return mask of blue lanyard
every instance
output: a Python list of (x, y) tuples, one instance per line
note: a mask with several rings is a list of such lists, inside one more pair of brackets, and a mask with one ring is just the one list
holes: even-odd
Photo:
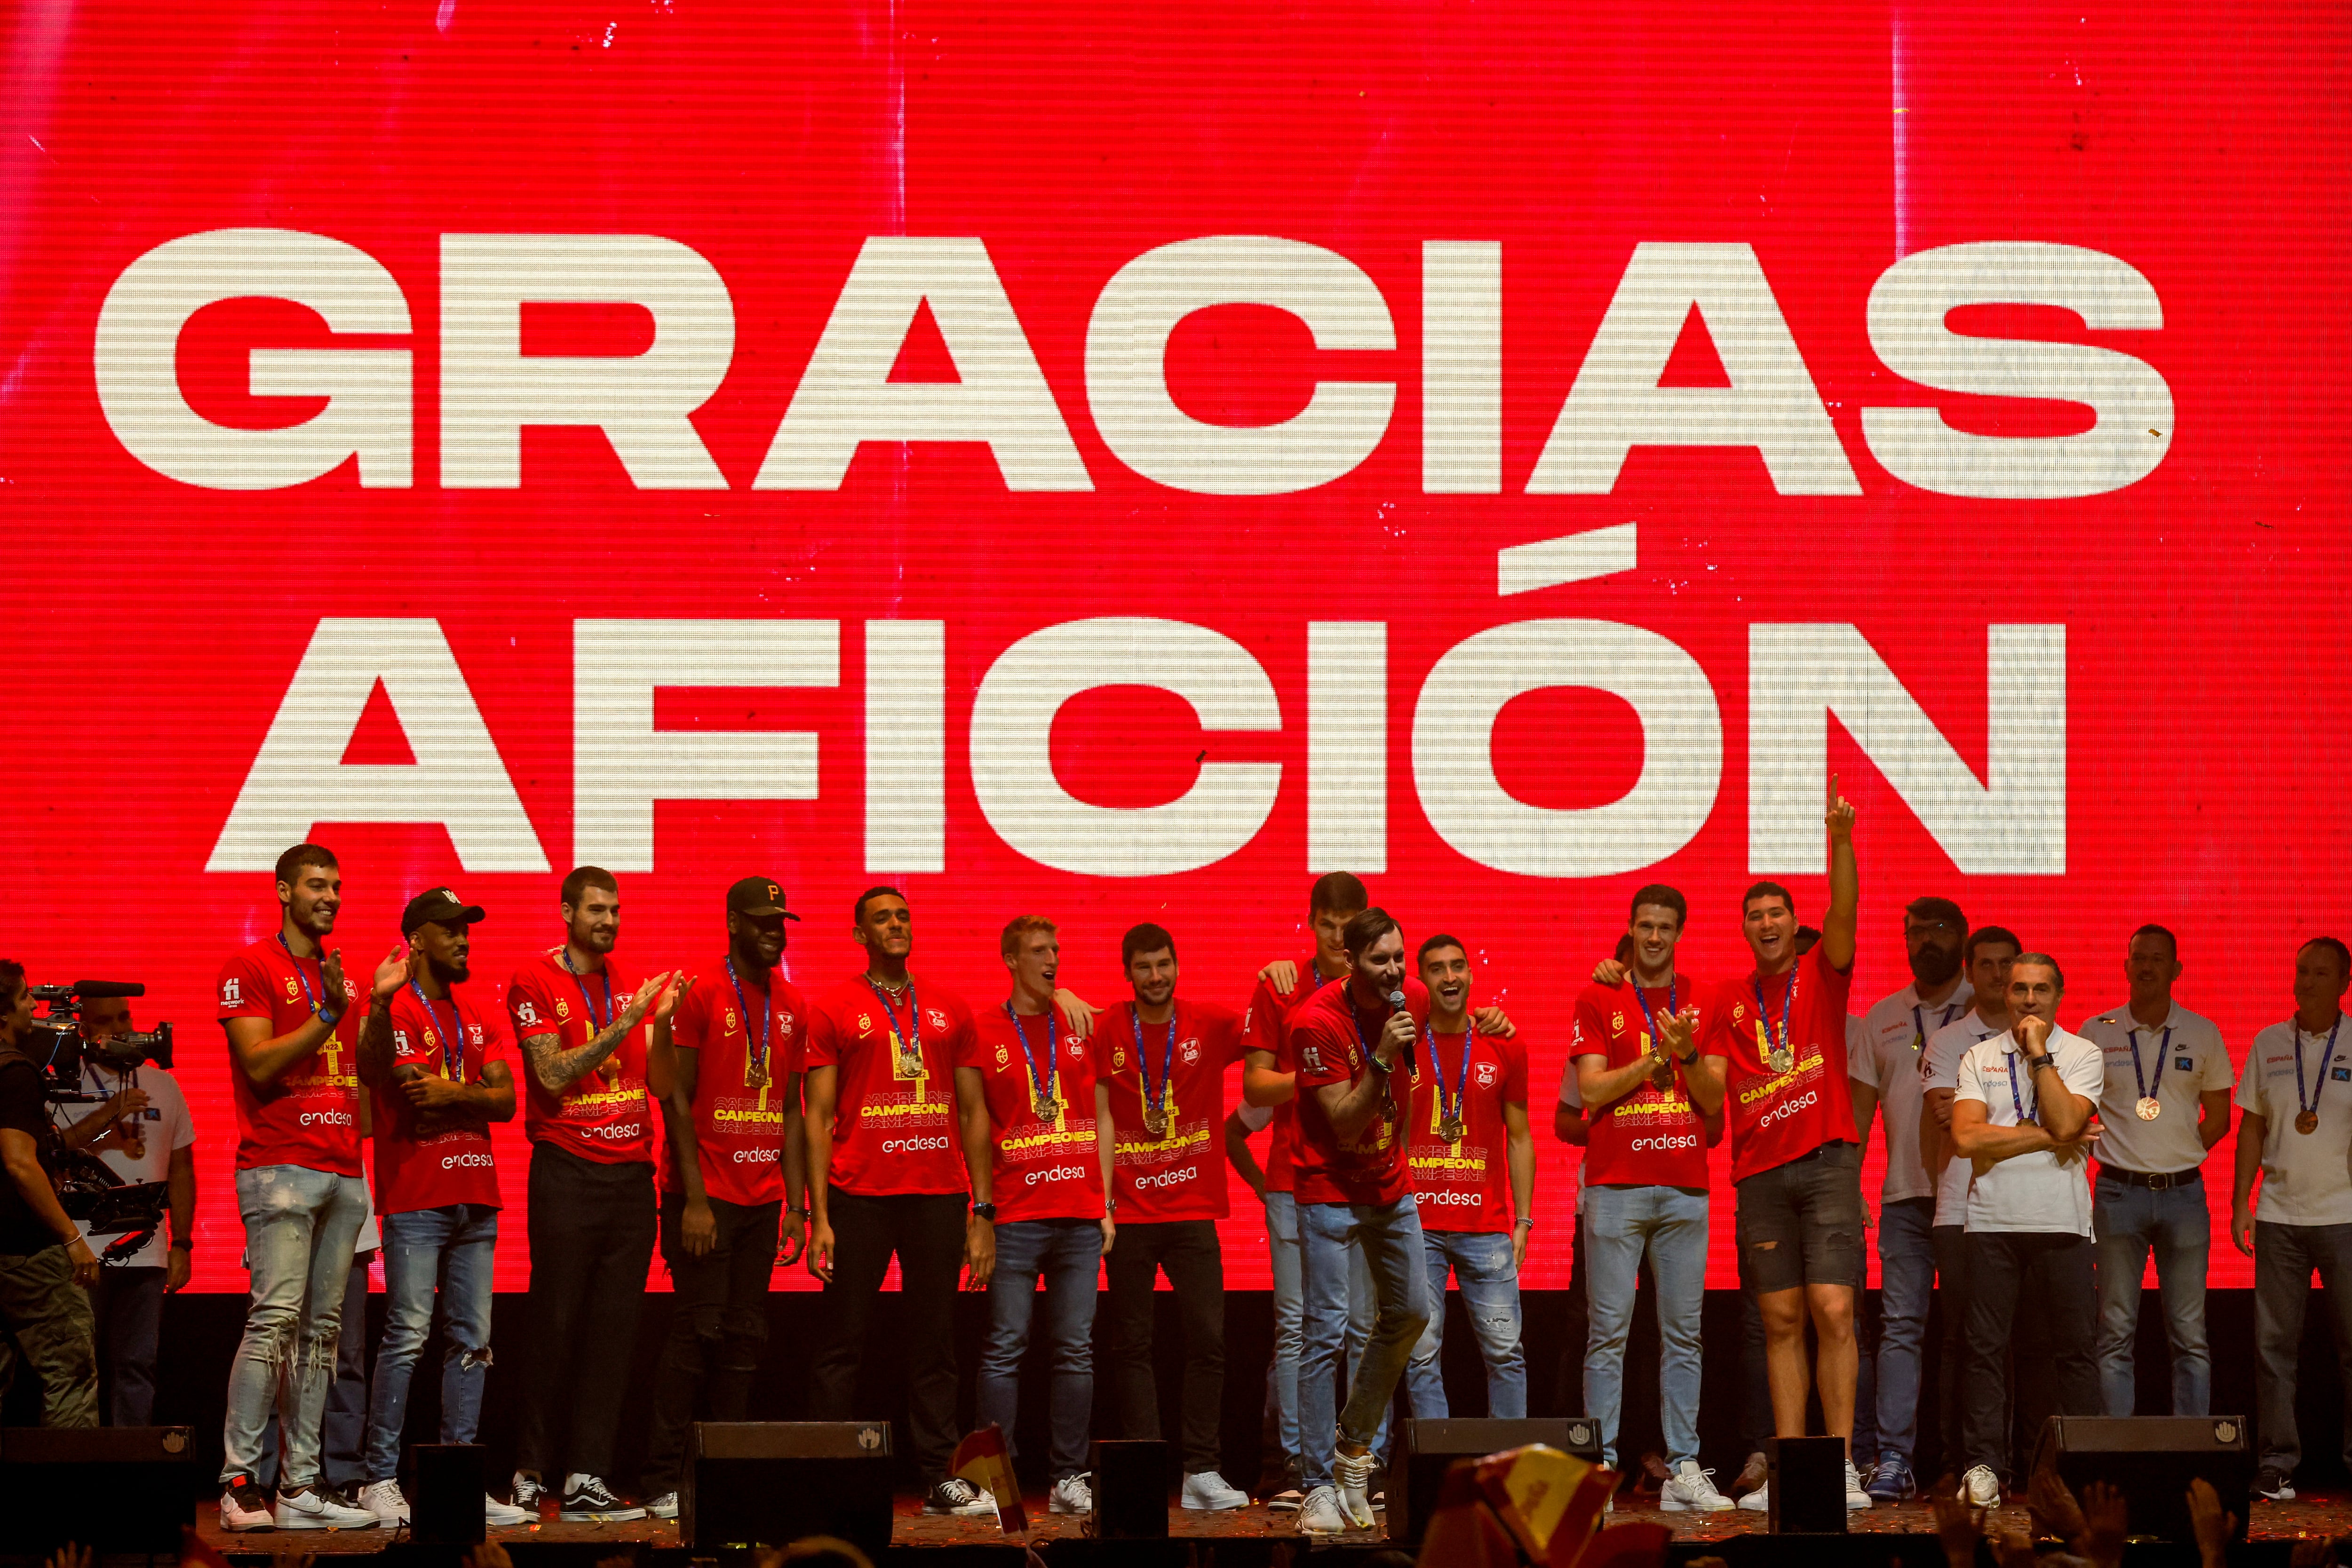
[[(1634, 985), (1636, 999), (1644, 1018), (1651, 1041), (1654, 1044), (1664, 1044), (1652, 1009), (1646, 1000), (1643, 989), (1636, 979)], [(1666, 1011), (1671, 1017), (1676, 1010), (1677, 977), (1670, 973)]]
[(607, 1019), (616, 1016), (613, 1002), (609, 968), (599, 970), (603, 984), (605, 1005), (604, 1016), (599, 1017), (593, 999), (588, 992), (583, 976), (571, 965), (567, 948), (559, 950), (559, 962), (565, 970), (572, 975), (593, 1026), (593, 1034), (601, 1036), (607, 1025)]
[[(1137, 1048), (1139, 1075), (1141, 1079), (1147, 1108), (1164, 1110), (1171, 1073), (1177, 1030), (1175, 1012), (1172, 1002), (1163, 1055), (1163, 1066), (1159, 1092), (1155, 1098), (1145, 1065), (1146, 1056), (1139, 1008), (1129, 1003), (1130, 1022)], [(1025, 1056), (1027, 1049), (1024, 1037), (1023, 1042)], [(1049, 1045), (1051, 1037), (1051, 1026), (1049, 1021)], [(1016, 1032), (1020, 1026), (1015, 1018)]]
[[(770, 1030), (773, 1017), (772, 993), (771, 989), (762, 1010), (762, 1026), (757, 1054), (751, 1058), (755, 1066), (764, 1067), (768, 1058), (770, 1041)], [(750, 1037), (748, 1000), (732, 962), (731, 952), (724, 962), (727, 973), (737, 995), (748, 1049)]]
[(868, 976), (862, 976), (887, 1016), (895, 1047), (902, 1051), (919, 1055), (919, 1034), (921, 1016), (913, 981), (909, 976), (907, 985), (910, 1021), (908, 1030), (901, 1032), (896, 1012), (884, 991)]
[(2299, 1024), (2291, 1022), (2294, 1034), (2299, 1110), (2315, 1114), (2333, 1055), (2343, 1016), (2340, 1010), (2336, 1022), (2331, 1027), (2326, 1048), (2316, 1075), (2317, 1089), (2311, 1094), (2309, 1103), (2305, 1103), (2305, 1078), (2303, 1056), (2303, 1032)]
[(1465, 1018), (1465, 1042), (1451, 1107), (1447, 1105), (1443, 1080), (1442, 1060), (1438, 1051), (1435, 1030), (1428, 1030), (1428, 1047), (1433, 1068), (1432, 1076), (1438, 1100), (1438, 1109), (1442, 1116), (1455, 1121), (1466, 1120), (1465, 1099), (1467, 1068), (1473, 1053), (1475, 1038), (1475, 1020)]
[(2158, 1092), (2165, 1069), (2172, 1027), (2168, 1025), (2164, 1029), (2154, 1085), (2149, 1084), (2143, 1072), (2137, 1029), (2126, 1029), (2133, 1059), (2139, 1097), (2143, 1099), (2152, 1098)]
[(1009, 1000), (1003, 1005), (1004, 1012), (1013, 1024), (1024, 1055), (1034, 1097), (1041, 1101), (1052, 1099), (1057, 1072), (1055, 1025), (1051, 1008), (1046, 1015), (1048, 1030), (1046, 1068), (1042, 1081), (1019, 1016)]
[[(307, 1004), (314, 1014), (320, 1011), (320, 1005), (317, 995), (313, 994), (309, 981), (299, 967), (299, 960), (293, 953), (281, 931), (276, 937), (287, 955), (300, 985)], [(323, 965), (320, 961), (320, 994), (324, 992)]]
[[(2020, 1088), (2016, 1074), (2017, 1052), (2008, 1050), (2004, 1055), (2012, 1098), (2013, 1110), (2020, 1126), (2038, 1116), (2038, 1093), (2035, 1100), (2034, 1111), (2029, 1112), (2020, 1096)], [(2030, 1074), (2027, 1086), (2032, 1086)]]
[[(465, 1045), (462, 1034), (462, 1014), (458, 1012), (453, 996), (452, 1001), (453, 1015), (458, 1016), (461, 1028), (455, 1034), (444, 1028), (442, 1051), (446, 1078), (463, 1084), (463, 1062)], [(428, 1018), (436, 1027), (442, 1027), (436, 1007), (418, 984), (412, 979), (410, 988), (425, 1009)]]
[[(1925, 1044), (1924, 1016), (1922, 1005), (1915, 1003), (1911, 1009), (1915, 1024), (1915, 1036), (1913, 1047), (1915, 1053), (1922, 1051)], [(1939, 1028), (1948, 1026), (1962, 1008), (1962, 1004), (1953, 1003), (1946, 1005), (1939, 1021)]]
[[(1779, 1049), (1790, 1056), (1793, 1067), (1793, 1048), (1790, 1036), (1790, 1024), (1794, 1002), (1798, 994), (1802, 961), (1801, 957), (1790, 967), (1777, 1038)], [(1759, 1022), (1769, 1023), (1769, 1010), (1764, 995), (1762, 976), (1759, 976), (1752, 984), (1759, 1012)]]

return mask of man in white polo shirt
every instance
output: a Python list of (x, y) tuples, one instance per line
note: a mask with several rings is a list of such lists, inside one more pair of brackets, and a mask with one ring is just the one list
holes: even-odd
[(2098, 1048), (2053, 1022), (2063, 990), (2063, 973), (2050, 954), (2027, 952), (2012, 962), (2008, 995), (2011, 1028), (1973, 1046), (1960, 1064), (1950, 1123), (1955, 1157), (1970, 1164), (1966, 1233), (1969, 1276), (1962, 1450), (1969, 1467), (1961, 1481), (1961, 1499), (1975, 1507), (1998, 1505), (2009, 1447), (2007, 1412), (2001, 1386), (2021, 1296), (2030, 1294), (2039, 1310), (2023, 1317), (2027, 1337), (2045, 1342), (2054, 1364), (2058, 1414), (2090, 1415), (2100, 1407), (2092, 1343), (2095, 1298), (2087, 1144), (2105, 1074)]
[[(2234, 1246), (2255, 1259), (2257, 1424), (2261, 1444), (2255, 1489), (2273, 1501), (2294, 1498), (2292, 1477), (2301, 1456), (2295, 1411), (2300, 1349), (2313, 1270), (2319, 1270), (2332, 1318), (2347, 1408), (2352, 1410), (2352, 1170), (2347, 1167), (2352, 1135), (2352, 1030), (2343, 1029), (2342, 998), (2352, 979), (2352, 954), (2337, 938), (2319, 937), (2304, 943), (2296, 957), (2294, 1016), (2255, 1035), (2236, 1092), (2242, 1117), (2237, 1146), (2231, 1235)], [(2352, 1458), (2352, 1422), (2345, 1426), (2347, 1455)]]
[(1886, 1159), (1880, 1207), (1879, 1243), (1882, 1279), (1875, 1391), (1876, 1453), (1857, 1458), (1866, 1467), (1864, 1490), (1876, 1501), (1899, 1502), (1911, 1498), (1923, 1346), (1937, 1270), (1933, 1237), (1936, 1188), (1919, 1145), (1928, 1039), (1969, 1012), (1976, 994), (1965, 971), (1966, 919), (1950, 900), (1926, 896), (1906, 905), (1903, 929), (1914, 982), (1875, 1004), (1858, 1023), (1860, 1047), (1848, 1052), (1857, 1124), (1865, 1135), (1874, 1110), (1883, 1107)]
[(2135, 1343), (2147, 1258), (2153, 1250), (2171, 1359), (2171, 1414), (2204, 1415), (2210, 1410), (2210, 1364), (2204, 1311), (2210, 1219), (2200, 1162), (2230, 1130), (2232, 1068), (2217, 1026), (2175, 1002), (2171, 987), (2182, 971), (2174, 933), (2152, 923), (2134, 931), (2126, 949), (2127, 1005), (2088, 1019), (2079, 1032), (2103, 1052), (2105, 1079), (2099, 1106), (2098, 1173), (2094, 1194), (2100, 1314), (2096, 1345), (2105, 1414), (2124, 1417), (2136, 1414)]

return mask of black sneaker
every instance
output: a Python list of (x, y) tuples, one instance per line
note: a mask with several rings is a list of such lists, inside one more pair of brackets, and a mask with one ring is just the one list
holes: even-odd
[(220, 1528), (226, 1532), (245, 1532), (275, 1530), (276, 1524), (269, 1495), (247, 1478), (236, 1478), (221, 1493), (219, 1503)]
[(950, 1477), (933, 1485), (925, 1497), (923, 1510), (925, 1514), (963, 1517), (997, 1517), (998, 1511), (992, 1494), (959, 1477)]
[(2294, 1500), (2296, 1494), (2288, 1474), (2273, 1468), (2264, 1467), (2258, 1471), (2254, 1489), (2256, 1495), (2267, 1500), (2275, 1501)]
[(599, 1477), (584, 1476), (578, 1479), (576, 1484), (568, 1481), (560, 1510), (560, 1520), (568, 1522), (624, 1522), (645, 1519), (646, 1510), (628, 1503), (612, 1492)]

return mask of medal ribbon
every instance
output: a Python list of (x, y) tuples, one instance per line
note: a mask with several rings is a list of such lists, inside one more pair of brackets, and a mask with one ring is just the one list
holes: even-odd
[(2339, 1012), (2336, 1022), (2331, 1027), (2326, 1047), (2315, 1078), (2316, 1087), (2311, 1094), (2308, 1104), (2305, 1103), (2305, 1074), (2303, 1054), (2303, 1031), (2299, 1024), (2294, 1024), (2299, 1111), (2315, 1115), (2344, 1016)]
[[(2038, 1116), (2038, 1094), (2036, 1099), (2034, 1110), (2029, 1114), (2020, 1096), (2020, 1088), (2016, 1074), (2016, 1065), (2019, 1053), (2012, 1050), (2004, 1053), (2014, 1110), (2020, 1126)], [(2030, 1074), (2027, 1086), (2031, 1086)]]
[[(1045, 1077), (1041, 1079), (1019, 1016), (1009, 1000), (1003, 1005), (1004, 1012), (1013, 1024), (1022, 1049), (1034, 1093), (1033, 1099), (1039, 1104), (1053, 1102), (1058, 1063), (1055, 1019), (1051, 1010), (1047, 1013), (1048, 1038), (1047, 1060)], [(1171, 1042), (1173, 1026), (1171, 1016)]]
[[(463, 1076), (464, 1044), (462, 1032), (454, 1033), (443, 1027), (442, 1053), (446, 1078), (461, 1084), (465, 1081)], [(410, 987), (436, 1028), (442, 1027), (436, 1008), (413, 979)], [(462, 1026), (462, 1014), (458, 1013), (453, 996), (452, 1001), (453, 1015), (458, 1016)]]
[[(770, 1032), (773, 1017), (772, 989), (763, 1006), (760, 1042), (756, 1054), (751, 1057), (752, 1066), (765, 1071), (770, 1047)], [(739, 1006), (748, 1053), (750, 1048), (749, 1010), (746, 994), (738, 975), (730, 953), (725, 961), (726, 971), (739, 1000)]]
[(870, 976), (861, 976), (887, 1015), (895, 1051), (919, 1053), (919, 1033), (921, 1016), (913, 983), (909, 976), (907, 991), (911, 1024), (908, 1031), (901, 1032), (897, 1014), (886, 993)]
[[(1915, 1003), (1911, 1009), (1915, 1024), (1915, 1035), (1913, 1047), (1916, 1053), (1923, 1051), (1925, 1042), (1924, 1016), (1923, 1006)], [(1962, 1005), (1955, 1003), (1946, 1005), (1939, 1020), (1939, 1028), (1948, 1026), (1962, 1009)]]
[(1427, 1030), (1429, 1053), (1433, 1066), (1433, 1079), (1438, 1112), (1443, 1120), (1455, 1121), (1466, 1127), (1466, 1082), (1467, 1069), (1475, 1046), (1475, 1020), (1465, 1018), (1465, 1029), (1463, 1052), (1451, 1106), (1447, 1104), (1441, 1058), (1434, 1029)]
[(567, 948), (559, 950), (559, 961), (564, 969), (572, 975), (593, 1025), (592, 1037), (602, 1034), (606, 1027), (608, 1020), (617, 1016), (612, 995), (609, 969), (599, 969), (604, 994), (604, 1014), (600, 1017), (581, 973), (573, 968), (569, 958), (569, 952)]
[[(1164, 1114), (1171, 1075), (1177, 1029), (1176, 1018), (1172, 1004), (1163, 1054), (1162, 1075), (1155, 1096), (1145, 1065), (1147, 1054), (1144, 1044), (1139, 1012), (1135, 1004), (1129, 1003), (1130, 1022), (1137, 1048), (1139, 1077), (1142, 1081), (1146, 1108)], [(1027, 1048), (1024, 1038), (1024, 1056)]]
[[(277, 938), (287, 953), (301, 988), (306, 1001), (314, 1014), (320, 1005), (317, 996), (312, 992), (310, 982), (299, 967), (299, 960), (293, 953), (281, 930)], [(314, 960), (320, 967), (320, 994), (324, 990), (322, 960)]]
[[(1790, 1017), (1799, 988), (1802, 959), (1791, 966), (1776, 1042), (1780, 1051), (1790, 1056), (1791, 1068), (1794, 1064), (1793, 1047), (1790, 1037)], [(1769, 1010), (1764, 995), (1763, 982), (1760, 976), (1752, 984), (1759, 1012), (1759, 1022), (1769, 1024)]]
[(2154, 1085), (2149, 1084), (2143, 1072), (2137, 1028), (2127, 1029), (2127, 1037), (2130, 1045), (2139, 1098), (2145, 1100), (2154, 1098), (2159, 1090), (2168, 1052), (2171, 1026), (2168, 1025), (2164, 1029)]

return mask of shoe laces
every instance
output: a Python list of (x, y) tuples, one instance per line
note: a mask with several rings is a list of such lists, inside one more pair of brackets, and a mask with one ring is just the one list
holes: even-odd
[(971, 1482), (960, 1477), (950, 1477), (938, 1484), (943, 1495), (955, 1503), (963, 1504), (975, 1500), (979, 1494), (978, 1489)]
[(1368, 1451), (1361, 1455), (1350, 1455), (1341, 1452), (1335, 1452), (1333, 1465), (1335, 1475), (1341, 1484), (1359, 1489), (1368, 1486), (1374, 1465), (1373, 1456)]
[(620, 1500), (607, 1487), (601, 1478), (592, 1476), (584, 1479), (572, 1496), (572, 1500), (587, 1502), (599, 1507), (616, 1506)]

